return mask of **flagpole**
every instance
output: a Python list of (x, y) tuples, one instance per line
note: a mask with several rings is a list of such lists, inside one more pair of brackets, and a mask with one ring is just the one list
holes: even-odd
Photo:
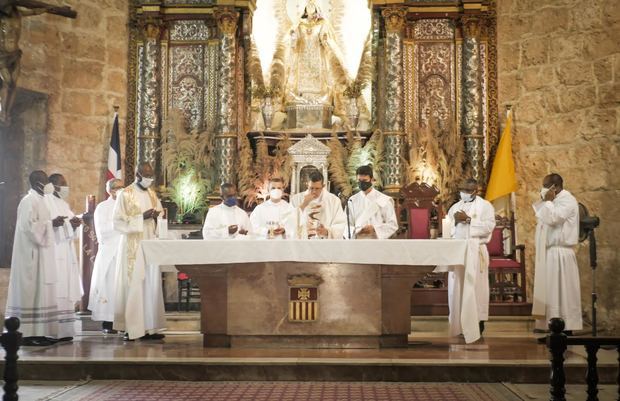
[[(514, 239), (514, 243), (517, 244), (519, 243), (518, 238), (516, 226), (517, 217), (516, 198), (515, 192), (511, 192), (510, 195), (509, 203), (510, 211), (512, 214), (514, 218), (515, 226), (514, 234), (515, 238)], [(507, 121), (510, 118), (512, 110), (512, 105), (507, 103), (506, 108), (506, 117)]]

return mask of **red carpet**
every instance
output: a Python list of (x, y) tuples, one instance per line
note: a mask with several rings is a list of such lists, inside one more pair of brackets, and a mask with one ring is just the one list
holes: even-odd
[(501, 384), (426, 383), (380, 383), (372, 382), (366, 383), (352, 382), (177, 382), (155, 381), (92, 381), (65, 390), (48, 399), (68, 401), (178, 401), (182, 400), (221, 401), (302, 401), (306, 400), (327, 401), (383, 401), (513, 401), (520, 399)]

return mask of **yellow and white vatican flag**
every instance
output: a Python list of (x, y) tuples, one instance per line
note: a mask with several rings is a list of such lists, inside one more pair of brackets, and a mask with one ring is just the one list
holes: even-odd
[(486, 200), (492, 202), (498, 214), (508, 216), (513, 205), (511, 199), (512, 195), (516, 190), (517, 185), (512, 150), (511, 128), (512, 122), (512, 114), (509, 110), (508, 114), (506, 124), (499, 142), (493, 162), (491, 173), (486, 192)]

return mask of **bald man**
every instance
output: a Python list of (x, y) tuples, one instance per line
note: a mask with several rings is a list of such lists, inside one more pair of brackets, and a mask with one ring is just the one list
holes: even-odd
[[(136, 306), (127, 303), (128, 291), (135, 265), (136, 253), (142, 240), (157, 239), (156, 219), (163, 210), (161, 203), (152, 187), (155, 179), (154, 168), (147, 162), (143, 162), (138, 165), (135, 175), (135, 181), (118, 193), (113, 213), (113, 219), (114, 229), (121, 234), (117, 260), (115, 285), (116, 291), (115, 304), (114, 329), (123, 331), (127, 330), (126, 314), (128, 309)], [(144, 340), (156, 340), (166, 337), (159, 332), (165, 327), (165, 321), (162, 286), (161, 274), (159, 269), (149, 268), (145, 271), (143, 310), (133, 310), (132, 314), (143, 314), (146, 332), (140, 338)], [(126, 331), (124, 339), (130, 340), (128, 333)]]
[[(454, 223), (451, 233), (451, 237), (461, 239), (475, 239), (478, 244), (475, 291), (480, 334), (484, 332), (484, 322), (488, 320), (489, 310), (489, 296), (490, 298), (488, 275), (489, 257), (486, 245), (490, 240), (496, 223), (494, 206), (478, 195), (479, 187), (477, 180), (470, 178), (460, 184), (460, 200), (449, 209), (448, 214)], [(461, 319), (461, 311), (465, 273), (462, 269), (448, 272), (448, 289), (449, 311), (450, 334), (455, 336), (462, 333)]]
[(31, 173), (29, 179), (31, 188), (20, 202), (18, 208), (12, 256), (8, 294), (5, 316), (20, 318), (20, 330), (24, 336), (22, 346), (45, 346), (55, 344), (58, 338), (60, 314), (58, 308), (56, 285), (57, 275), (55, 252), (54, 228), (64, 225), (65, 216), (60, 216), (53, 219), (43, 195), (53, 193), (54, 187), (48, 180), (47, 174), (39, 169)]
[(540, 194), (542, 199), (533, 205), (537, 221), (535, 241), (536, 247), (534, 291), (534, 299), (532, 313), (537, 319), (536, 324), (537, 329), (547, 329), (548, 322), (551, 318), (558, 317), (564, 320), (567, 334), (572, 334), (572, 330), (579, 330), (583, 329), (579, 270), (575, 253), (575, 248), (578, 243), (579, 235), (579, 207), (576, 198), (563, 187), (563, 179), (559, 174), (553, 173), (544, 177)]

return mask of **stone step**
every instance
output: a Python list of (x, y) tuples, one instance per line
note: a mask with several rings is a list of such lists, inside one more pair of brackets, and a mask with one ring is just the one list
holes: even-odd
[[(490, 316), (489, 321), (485, 323), (485, 332), (487, 335), (491, 333), (502, 333), (525, 334), (533, 333), (535, 320), (530, 316)], [(449, 327), (448, 316), (412, 316), (411, 321), (411, 327), (412, 333), (422, 332), (427, 333), (439, 333), (447, 335)]]
[[(489, 321), (485, 323), (485, 335), (513, 335), (526, 336), (531, 335), (534, 329), (534, 319), (530, 316), (490, 316)], [(448, 336), (448, 316), (411, 316), (411, 323), (412, 336)], [(167, 330), (170, 332), (200, 332), (200, 312), (166, 312)], [(100, 322), (92, 322), (89, 315), (83, 315), (79, 317), (82, 324), (81, 330), (86, 331), (98, 331), (102, 328)], [(584, 331), (590, 330), (584, 323)]]
[(199, 332), (200, 330), (201, 319), (200, 318), (200, 312), (167, 312), (166, 314), (167, 330), (173, 332)]
[[(524, 334), (532, 333), (534, 326), (534, 319), (530, 316), (491, 316), (489, 321), (485, 325), (485, 333), (501, 333)], [(173, 332), (180, 331), (186, 332), (193, 331), (200, 331), (200, 316), (199, 312), (167, 312), (166, 317), (168, 326), (168, 330)], [(418, 332), (444, 334), (448, 334), (448, 320), (447, 316), (412, 316), (411, 323), (412, 333)]]

